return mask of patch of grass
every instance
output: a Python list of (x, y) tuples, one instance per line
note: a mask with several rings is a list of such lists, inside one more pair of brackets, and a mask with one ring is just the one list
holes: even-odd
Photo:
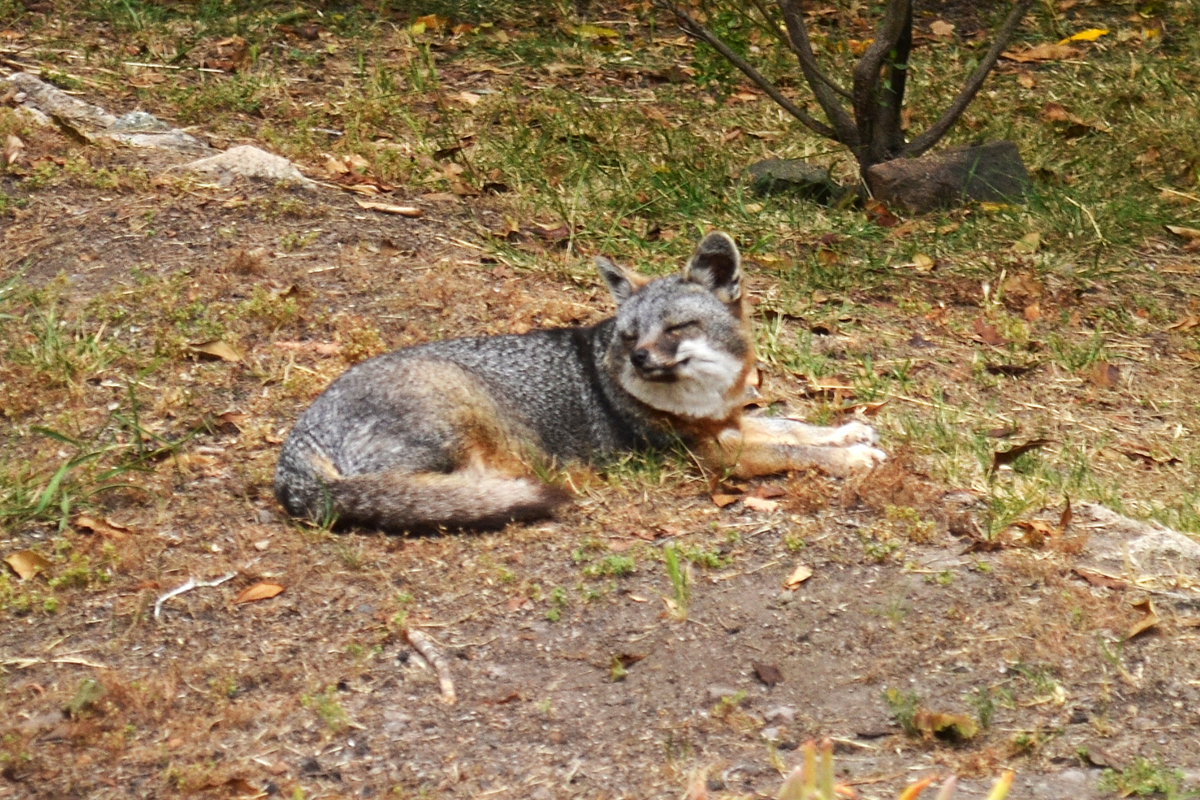
[(673, 543), (667, 543), (662, 550), (664, 563), (673, 595), (668, 600), (668, 612), (674, 619), (681, 620), (686, 619), (690, 600), (692, 577), (687, 562), (680, 560), (680, 555)]
[(1115, 792), (1124, 797), (1133, 795), (1141, 797), (1155, 795), (1172, 800), (1197, 796), (1196, 790), (1188, 790), (1185, 786), (1183, 773), (1179, 770), (1167, 768), (1162, 762), (1136, 756), (1129, 766), (1119, 771), (1109, 768), (1105, 769), (1099, 783), (1099, 788), (1103, 791)]

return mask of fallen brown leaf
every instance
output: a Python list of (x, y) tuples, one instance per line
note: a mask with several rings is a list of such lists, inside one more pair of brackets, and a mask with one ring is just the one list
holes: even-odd
[(790, 575), (784, 582), (784, 586), (790, 589), (794, 589), (813, 575), (812, 569), (803, 564), (798, 564)]
[(775, 511), (779, 508), (779, 502), (774, 500), (769, 500), (753, 496), (749, 496), (742, 499), (744, 506), (764, 513), (771, 513)]
[(238, 362), (242, 360), (242, 356), (227, 343), (222, 340), (212, 340), (187, 346), (190, 351), (196, 354), (230, 362)]
[(993, 461), (989, 473), (995, 472), (1000, 467), (1010, 464), (1023, 454), (1032, 450), (1053, 442), (1054, 440), (1046, 438), (1035, 438), (1024, 443), (1018, 444), (1005, 451), (998, 451), (993, 454)]
[(32, 550), (23, 550), (11, 554), (5, 557), (5, 561), (22, 580), (29, 580), (40, 572), (47, 570), (51, 566), (51, 562), (40, 554)]
[(1002, 58), (1020, 63), (1062, 60), (1082, 56), (1082, 51), (1077, 48), (1061, 44), (1044, 43), (1021, 51), (1011, 50), (1001, 53)]
[(1152, 599), (1147, 598), (1133, 605), (1134, 608), (1143, 612), (1143, 617), (1132, 625), (1127, 633), (1126, 638), (1131, 639), (1155, 626), (1160, 622), (1160, 618), (1154, 606)]
[(131, 530), (127, 527), (116, 524), (107, 519), (101, 520), (96, 520), (88, 516), (81, 515), (75, 519), (73, 523), (76, 528), (90, 530), (92, 533), (117, 539), (123, 539)]
[(975, 321), (973, 327), (975, 334), (979, 340), (989, 345), (998, 346), (1005, 344), (1006, 340), (1001, 336), (995, 326), (991, 325), (982, 317), (978, 317)]
[(238, 594), (234, 600), (234, 604), (241, 604), (249, 602), (253, 602), (272, 598), (283, 592), (285, 587), (277, 584), (265, 582), (260, 582), (244, 589)]

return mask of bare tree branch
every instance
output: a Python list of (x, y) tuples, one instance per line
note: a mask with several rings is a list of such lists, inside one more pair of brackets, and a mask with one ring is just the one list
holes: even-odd
[(908, 72), (909, 58), (912, 48), (912, 5), (910, 1), (900, 37), (891, 55), (885, 61), (882, 81), (878, 89), (878, 97), (874, 109), (873, 137), (869, 145), (872, 159), (887, 160), (898, 156), (905, 144), (902, 122), (902, 110)]
[(1010, 40), (1034, 0), (1019, 0), (996, 34), (992, 45), (966, 83), (963, 88), (939, 120), (905, 146), (900, 155), (907, 157), (918, 157), (939, 141), (949, 129), (958, 119), (974, 97)]
[(869, 149), (866, 158), (859, 158), (860, 164), (872, 163), (894, 157), (894, 153), (883, 154), (875, 151), (879, 118), (879, 105), (883, 100), (879, 91), (881, 69), (887, 57), (895, 50), (911, 20), (911, 0), (889, 0), (884, 17), (873, 41), (855, 67), (853, 80), (854, 112), (861, 147)]
[(807, 127), (822, 136), (840, 141), (835, 130), (815, 119), (785, 96), (779, 89), (721, 40), (684, 10), (670, 2), (654, 3), (665, 8), (673, 14), (686, 34), (707, 44), (712, 47), (757, 85), (780, 106)]
[(839, 101), (837, 95), (847, 96), (846, 92), (835, 85), (819, 68), (808, 37), (801, 10), (796, 0), (778, 0), (778, 4), (783, 15), (786, 26), (803, 73), (815, 97), (837, 134), (830, 137), (854, 150), (858, 147), (860, 140), (854, 121)]
[[(771, 16), (762, 0), (750, 0), (762, 16), (766, 23), (764, 27), (788, 47), (791, 52), (801, 61), (804, 57), (801, 51), (792, 41), (789, 35), (779, 30), (776, 25), (771, 24)], [(852, 99), (851, 93), (842, 87), (818, 69), (817, 74), (832, 90), (848, 100)]]

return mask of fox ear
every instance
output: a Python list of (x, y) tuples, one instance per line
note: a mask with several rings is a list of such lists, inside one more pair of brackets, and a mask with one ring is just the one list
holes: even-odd
[(647, 283), (648, 279), (636, 273), (618, 266), (603, 256), (595, 256), (594, 262), (600, 275), (604, 280), (618, 305), (624, 302), (636, 291)]
[(683, 269), (683, 278), (706, 288), (724, 303), (730, 304), (741, 300), (741, 283), (740, 254), (736, 245), (731, 237), (721, 232), (712, 232), (703, 239)]

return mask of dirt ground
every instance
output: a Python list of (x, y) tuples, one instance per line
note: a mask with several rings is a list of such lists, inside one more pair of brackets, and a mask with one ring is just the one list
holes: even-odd
[[(545, 267), (528, 270), (487, 254), (486, 237), (504, 226), (503, 214), (487, 196), (421, 198), (419, 187), (397, 191), (426, 212), (412, 219), (365, 210), (339, 189), (155, 180), (180, 157), (114, 148), (88, 156), (92, 168), (143, 169), (152, 178), (138, 189), (60, 185), (52, 192), (29, 191), (10, 174), (0, 175), (3, 191), (28, 203), (3, 225), (0, 274), (61, 295), (65, 315), (130, 305), (109, 334), (131, 347), (161, 351), (156, 367), (136, 387), (144, 426), (180, 444), (61, 529), (43, 520), (0, 528), (0, 553), (40, 549), (86, 560), (95, 573), (57, 591), (54, 608), (8, 606), (0, 633), (0, 797), (288, 796), (319, 797), (679, 798), (699, 770), (712, 797), (772, 797), (808, 738), (833, 738), (840, 783), (862, 798), (885, 798), (926, 774), (961, 775), (959, 797), (982, 797), (1004, 767), (1017, 770), (1014, 798), (1102, 798), (1101, 772), (1146, 763), (1182, 770), (1187, 782), (1200, 783), (1200, 597), (1184, 578), (1170, 591), (1085, 578), (1088, 524), (1080, 517), (1068, 528), (1076, 545), (979, 550), (946, 506), (951, 488), (927, 476), (928, 466), (893, 447), (890, 465), (856, 482), (802, 474), (721, 489), (742, 499), (718, 506), (710, 483), (681, 460), (639, 461), (569, 473), (578, 501), (553, 520), (494, 533), (404, 537), (321, 531), (287, 520), (269, 492), (276, 453), (289, 425), (326, 382), (363, 355), (434, 338), (596, 321), (610, 306), (604, 289), (551, 243), (539, 242)], [(65, 445), (32, 429), (85, 430), (104, 427), (132, 393), (118, 363), (73, 385), (48, 384), (34, 397), (21, 365), (5, 366), (3, 400), (9, 457), (36, 461)], [(185, 307), (252, 302), (257, 295), (301, 309), (238, 328), (236, 361), (170, 341), (147, 345), (136, 320)], [(947, 742), (919, 712), (914, 736), (901, 729), (918, 708), (988, 722), (970, 741)], [(913, 350), (938, 342), (947, 385), (969, 349), (919, 320), (909, 323)], [(661, 559), (667, 543), (696, 555), (684, 614)], [(405, 627), (424, 633), (443, 656), (458, 702), (445, 704), (434, 668), (405, 640)], [(793, 379), (767, 373), (765, 391), (800, 414), (811, 406)], [(68, 156), (78, 145), (52, 128), (26, 144), (32, 156)], [(244, 592), (265, 585), (284, 587), (276, 596), (244, 602)], [(1151, 598), (1158, 623), (1132, 637)], [(771, 274), (751, 275), (754, 292), (770, 293)], [(166, 596), (189, 580), (213, 582), (225, 581)], [(799, 566), (812, 576), (786, 588)]]

